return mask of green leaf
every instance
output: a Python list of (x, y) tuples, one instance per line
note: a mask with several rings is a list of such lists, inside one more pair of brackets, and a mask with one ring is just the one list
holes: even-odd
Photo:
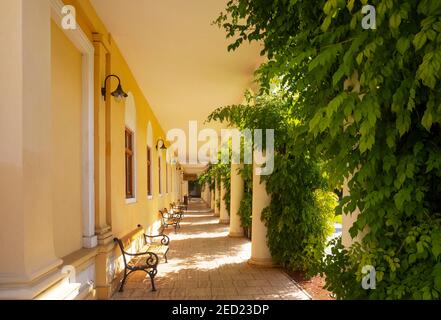
[[(436, 260), (440, 255), (441, 253), (441, 231), (439, 230), (434, 232), (433, 232), (431, 237), (432, 243), (432, 252)], [(441, 270), (440, 272), (440, 278), (441, 276)]]
[(347, 9), (348, 7), (349, 12), (352, 12), (354, 6), (355, 0), (349, 0), (347, 4)]
[(327, 117), (332, 117), (333, 114), (337, 112), (338, 108), (342, 105), (346, 97), (346, 93), (342, 93), (330, 101), (326, 109), (326, 113)]
[(430, 109), (426, 109), (426, 110), (423, 117), (421, 122), (424, 127), (426, 128), (426, 130), (430, 131), (431, 127), (432, 127), (432, 123), (433, 119), (431, 110)]
[(396, 46), (398, 51), (403, 55), (408, 49), (410, 46), (410, 39), (406, 37), (401, 37), (397, 42)]
[(426, 42), (427, 41), (427, 37), (424, 31), (421, 31), (414, 37), (413, 44), (416, 50), (418, 50), (422, 48)]
[(439, 263), (435, 265), (432, 272), (432, 275), (434, 279), (434, 287), (439, 291), (441, 291), (441, 263)]
[(389, 22), (389, 26), (393, 29), (397, 29), (401, 23), (401, 17), (399, 13), (397, 12), (398, 13), (394, 13), (390, 18)]
[(324, 19), (323, 23), (321, 27), (322, 31), (325, 32), (327, 31), (332, 21), (332, 16), (329, 15)]
[(363, 52), (360, 52), (357, 56), (356, 61), (358, 65), (361, 65), (362, 61), (363, 63), (363, 59), (364, 55)]

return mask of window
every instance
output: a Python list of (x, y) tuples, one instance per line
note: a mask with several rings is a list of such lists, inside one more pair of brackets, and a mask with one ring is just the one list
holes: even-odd
[(171, 194), (174, 190), (173, 185), (173, 166), (171, 165), (169, 165), (169, 190)]
[(152, 156), (151, 149), (148, 145), (147, 148), (147, 194), (148, 196), (152, 196), (153, 195), (152, 188)]
[(161, 196), (162, 192), (162, 174), (161, 161), (161, 157), (158, 157), (158, 173), (159, 189), (159, 193)]
[(132, 93), (128, 92), (128, 96), (125, 100), (124, 123), (125, 121), (125, 164), (126, 204), (136, 203), (137, 177), (137, 164), (136, 141), (137, 137), (136, 114), (136, 107), (134, 98)]
[(169, 193), (169, 166), (170, 165), (166, 164), (166, 193)]
[(134, 198), (134, 144), (133, 142), (134, 138), (133, 133), (130, 129), (126, 128), (125, 131), (125, 164), (126, 186), (126, 199)]

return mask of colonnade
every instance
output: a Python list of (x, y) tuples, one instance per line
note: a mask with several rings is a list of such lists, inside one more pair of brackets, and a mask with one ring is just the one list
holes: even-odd
[[(242, 177), (239, 172), (241, 165), (237, 164), (231, 164), (231, 191), (229, 212), (224, 200), (226, 189), (223, 181), (216, 181), (214, 190), (210, 193), (208, 185), (205, 185), (202, 195), (203, 200), (207, 203), (214, 212), (214, 216), (219, 217), (219, 224), (229, 224), (229, 237), (241, 237), (245, 235), (241, 226), (241, 221), (238, 213), (244, 194), (244, 182)], [(266, 241), (267, 228), (261, 218), (262, 210), (270, 204), (270, 197), (267, 193), (265, 183), (260, 182), (260, 176), (255, 174), (256, 168), (254, 166), (253, 171), (252, 227), (251, 256), (249, 263), (264, 266), (272, 266), (273, 264), (269, 248)]]
[[(216, 181), (214, 190), (210, 192), (208, 184), (204, 187), (203, 199), (210, 207), (214, 211), (214, 215), (219, 218), (219, 224), (229, 224), (229, 237), (244, 237), (244, 232), (241, 223), (239, 212), (240, 205), (244, 195), (244, 181), (239, 171), (242, 165), (238, 164), (231, 164), (231, 183), (230, 210), (229, 214), (223, 199), (226, 191), (222, 181)], [(256, 170), (256, 165), (254, 165), (253, 170), (252, 220), (251, 258), (248, 263), (263, 266), (272, 266), (273, 264), (270, 251), (267, 242), (267, 227), (261, 218), (262, 212), (270, 203), (271, 199), (266, 190), (266, 184), (260, 180), (260, 176), (255, 174)], [(359, 209), (354, 212), (343, 216), (343, 228), (342, 232), (343, 244), (348, 247), (352, 245), (355, 241), (360, 241), (359, 237), (353, 240), (349, 233), (349, 230), (359, 214)], [(347, 184), (343, 185), (344, 195), (350, 194)], [(216, 206), (220, 201), (220, 207)]]

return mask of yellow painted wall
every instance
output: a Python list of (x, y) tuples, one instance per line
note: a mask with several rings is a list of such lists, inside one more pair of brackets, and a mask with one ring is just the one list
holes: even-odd
[[(137, 162), (137, 191), (137, 203), (126, 204), (125, 194), (124, 147), (125, 114), (124, 103), (113, 102), (111, 118), (112, 128), (111, 132), (112, 184), (111, 198), (112, 228), (115, 235), (122, 236), (135, 229), (138, 223), (150, 228), (159, 219), (158, 210), (169, 205), (169, 198), (165, 193), (165, 152), (163, 151), (162, 167), (163, 195), (159, 196), (158, 158), (159, 154), (155, 147), (158, 138), (166, 136), (132, 75), (130, 70), (118, 48), (113, 45), (111, 59), (111, 71), (121, 77), (124, 90), (133, 94), (136, 107), (136, 147), (135, 151)], [(153, 200), (147, 200), (147, 154), (146, 150), (147, 144), (147, 125), (150, 120), (153, 130), (153, 146), (152, 150), (153, 170)]]
[[(115, 42), (109, 37), (111, 45), (110, 52), (111, 56), (110, 63), (111, 73), (120, 76), (124, 90), (133, 94), (136, 107), (136, 127), (135, 150), (137, 180), (136, 203), (127, 204), (125, 197), (125, 169), (124, 154), (125, 150), (124, 143), (125, 115), (124, 102), (118, 103), (112, 98), (111, 105), (111, 194), (110, 208), (112, 231), (115, 236), (122, 237), (135, 229), (138, 223), (148, 228), (159, 224), (158, 210), (169, 205), (173, 198), (173, 193), (165, 194), (165, 170), (162, 171), (164, 195), (160, 197), (158, 193), (158, 154), (155, 148), (156, 142), (160, 136), (164, 139), (165, 135), (146, 98), (141, 91), (130, 69)], [(65, 0), (64, 2), (75, 6), (77, 15), (77, 21), (87, 36), (91, 39), (93, 31), (107, 36), (108, 32), (88, 0)], [(153, 146), (152, 150), (153, 170), (153, 199), (149, 200), (147, 196), (147, 154), (146, 150), (147, 144), (147, 125), (150, 120), (153, 131)], [(108, 87), (111, 82), (112, 91), (117, 83), (109, 80)], [(165, 169), (165, 152), (162, 167)]]
[(81, 54), (65, 35), (63, 31), (52, 21), (51, 26), (52, 102), (52, 113), (53, 165), (52, 169), (53, 175), (53, 204), (54, 226), (54, 238), (55, 252), (58, 257), (62, 257), (82, 248), (82, 212), (81, 179), (82, 175), (81, 164), (81, 149), (82, 145), (81, 138), (82, 86), (82, 59)]

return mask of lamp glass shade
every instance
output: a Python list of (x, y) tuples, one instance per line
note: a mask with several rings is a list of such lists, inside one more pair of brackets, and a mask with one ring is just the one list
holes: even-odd
[(165, 150), (168, 148), (165, 145), (165, 143), (163, 139), (159, 139), (157, 142), (156, 149), (159, 150), (159, 149), (161, 150)]
[(114, 90), (111, 94), (116, 100), (120, 101), (124, 98), (128, 97), (127, 93), (124, 92), (122, 88), (121, 84), (118, 84), (118, 86), (115, 91)]

